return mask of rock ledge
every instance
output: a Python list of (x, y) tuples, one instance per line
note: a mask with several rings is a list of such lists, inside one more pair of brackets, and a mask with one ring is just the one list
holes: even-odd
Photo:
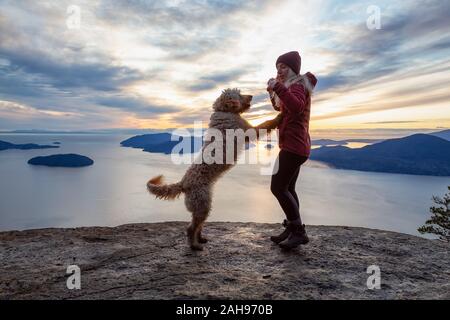
[[(267, 240), (269, 235), (279, 232), (281, 225), (275, 224), (212, 222), (206, 224), (205, 234), (210, 240), (203, 252), (193, 252), (186, 246), (185, 235), (186, 222), (167, 222), (147, 224), (133, 224), (114, 227), (88, 227), (69, 229), (59, 228), (0, 232), (0, 299), (450, 299), (450, 245), (438, 241), (386, 231), (349, 227), (313, 226), (307, 227), (312, 243), (291, 252), (284, 252)], [(74, 263), (81, 268), (81, 290), (69, 290), (66, 286), (66, 267)], [(381, 270), (381, 290), (369, 290), (366, 285), (368, 276), (366, 272), (369, 265), (378, 265)]]

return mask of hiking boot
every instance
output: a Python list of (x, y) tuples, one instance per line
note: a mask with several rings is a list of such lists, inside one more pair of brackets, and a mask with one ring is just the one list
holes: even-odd
[(291, 232), (288, 225), (290, 225), (289, 224), (288, 220), (285, 219), (282, 224), (285, 228), (285, 230), (280, 234), (276, 236), (272, 236), (271, 235), (270, 240), (277, 244), (287, 239), (289, 236)]
[(299, 224), (294, 224), (290, 223), (289, 226), (291, 233), (287, 239), (279, 244), (283, 249), (287, 249), (288, 250), (293, 249), (297, 247), (302, 244), (306, 244), (310, 241), (306, 233), (305, 227), (304, 223), (303, 225)]

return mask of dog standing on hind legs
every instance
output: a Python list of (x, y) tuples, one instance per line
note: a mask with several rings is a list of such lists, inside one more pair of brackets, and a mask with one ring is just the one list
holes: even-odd
[(161, 175), (148, 181), (147, 186), (148, 191), (156, 195), (157, 198), (168, 200), (172, 200), (178, 198), (181, 193), (185, 193), (185, 204), (187, 208), (192, 214), (192, 221), (187, 231), (188, 242), (192, 249), (202, 250), (201, 244), (208, 242), (206, 238), (202, 237), (201, 233), (204, 222), (207, 218), (211, 209), (211, 193), (207, 186), (201, 186), (198, 184), (192, 184), (190, 188), (182, 188), (183, 183), (179, 182), (174, 184), (167, 185), (163, 184), (163, 176)]
[[(171, 184), (163, 184), (163, 176), (161, 175), (151, 179), (147, 182), (147, 190), (158, 198), (166, 200), (172, 200), (178, 198), (183, 192), (185, 195), (185, 205), (187, 209), (192, 215), (192, 219), (191, 223), (187, 229), (187, 239), (192, 250), (203, 250), (202, 244), (206, 243), (207, 239), (202, 236), (202, 232), (203, 226), (211, 210), (212, 196), (212, 189), (216, 181), (226, 172), (233, 167), (236, 162), (239, 155), (244, 150), (244, 142), (239, 140), (229, 141), (234, 149), (232, 163), (228, 163), (225, 159), (225, 153), (222, 163), (209, 163), (205, 162), (203, 157), (205, 149), (213, 141), (205, 141), (200, 156), (202, 161), (196, 161), (188, 168), (181, 181)], [(223, 150), (227, 150), (226, 129), (240, 130), (256, 129), (256, 137), (260, 135), (259, 129), (271, 130), (277, 128), (282, 116), (281, 112), (276, 118), (267, 121), (255, 127), (254, 127), (240, 115), (249, 109), (252, 98), (250, 95), (242, 95), (238, 89), (226, 89), (222, 93), (216, 100), (213, 105), (213, 112), (210, 119), (209, 128), (219, 130), (223, 138)]]

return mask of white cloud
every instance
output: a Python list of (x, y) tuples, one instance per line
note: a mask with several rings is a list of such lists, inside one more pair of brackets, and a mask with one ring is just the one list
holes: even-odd
[[(352, 125), (362, 117), (371, 118), (375, 111), (409, 107), (426, 108), (438, 103), (438, 83), (447, 84), (450, 80), (440, 74), (438, 78), (432, 70), (449, 62), (448, 54), (450, 35), (445, 23), (449, 6), (443, 2), (431, 1), (426, 4), (411, 1), (394, 4), (388, 1), (378, 1), (383, 13), (383, 28), (372, 33), (365, 28), (366, 2), (306, 1), (189, 1), (173, 0), (165, 2), (149, 1), (76, 1), (81, 9), (81, 29), (72, 31), (66, 27), (67, 7), (74, 1), (2, 1), (0, 24), (3, 31), (0, 35), (0, 93), (4, 99), (18, 106), (8, 106), (8, 112), (17, 116), (21, 105), (30, 108), (29, 117), (63, 117), (74, 118), (84, 115), (85, 121), (101, 126), (124, 124), (181, 126), (198, 117), (205, 119), (215, 98), (224, 87), (239, 87), (250, 94), (264, 96), (266, 80), (275, 75), (274, 63), (279, 54), (298, 49), (302, 56), (302, 70), (317, 73), (319, 81), (314, 101), (312, 118), (319, 125), (333, 126), (335, 119)], [(257, 108), (268, 102), (263, 99), (247, 117), (270, 116), (270, 111)], [(148, 116), (154, 106), (162, 112), (155, 112), (150, 122)], [(14, 124), (14, 117), (7, 114), (4, 105), (2, 111)], [(420, 89), (425, 82), (431, 86), (427, 91)], [(109, 104), (96, 102), (107, 96)], [(106, 117), (104, 109), (111, 110)]]

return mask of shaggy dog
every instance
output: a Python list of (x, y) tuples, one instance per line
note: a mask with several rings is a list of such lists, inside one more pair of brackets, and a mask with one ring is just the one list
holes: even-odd
[[(192, 213), (192, 221), (187, 230), (187, 236), (190, 247), (194, 250), (203, 250), (202, 244), (208, 242), (201, 234), (204, 223), (211, 209), (212, 195), (212, 188), (215, 182), (227, 171), (233, 167), (239, 155), (244, 148), (244, 144), (250, 140), (243, 141), (234, 137), (233, 141), (226, 141), (226, 129), (243, 130), (256, 129), (256, 139), (259, 135), (259, 129), (264, 129), (268, 130), (276, 128), (281, 118), (281, 114), (271, 120), (267, 121), (254, 128), (248, 121), (241, 117), (241, 114), (249, 109), (252, 96), (248, 95), (242, 95), (238, 89), (226, 89), (222, 93), (216, 100), (213, 105), (213, 113), (210, 118), (209, 129), (219, 130), (222, 134), (223, 140), (217, 143), (223, 143), (223, 161), (216, 161), (220, 163), (205, 161), (205, 154), (208, 147), (214, 140), (205, 138), (201, 154), (199, 155), (202, 159), (193, 163), (188, 169), (183, 177), (179, 182), (172, 184), (163, 184), (162, 175), (155, 177), (148, 181), (147, 186), (148, 191), (161, 199), (171, 200), (177, 198), (181, 193), (185, 193), (185, 203), (187, 210)], [(226, 161), (226, 151), (231, 146), (233, 153), (232, 161)]]

